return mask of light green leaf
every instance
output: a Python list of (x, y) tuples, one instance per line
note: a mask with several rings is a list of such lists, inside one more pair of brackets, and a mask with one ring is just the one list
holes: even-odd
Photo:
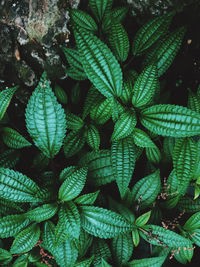
[(97, 237), (104, 238), (112, 238), (120, 234), (121, 233), (131, 232), (135, 227), (135, 226), (131, 224), (125, 219), (120, 215), (112, 211), (105, 209), (97, 207), (89, 206), (81, 206), (81, 221), (83, 229), (87, 232)]
[(27, 129), (35, 144), (48, 158), (53, 158), (59, 151), (62, 145), (65, 136), (66, 130), (66, 120), (64, 111), (60, 104), (58, 104), (57, 100), (50, 86), (50, 84), (46, 77), (46, 73), (44, 73), (41, 78), (39, 83), (29, 100), (26, 110), (26, 123)]
[(76, 24), (80, 27), (86, 30), (94, 32), (98, 30), (98, 27), (96, 23), (92, 17), (87, 13), (81, 10), (72, 9), (71, 11), (70, 9), (70, 17), (72, 21), (72, 23)]
[(134, 128), (133, 132), (132, 133), (133, 139), (135, 144), (140, 147), (147, 148), (147, 147), (150, 148), (154, 148), (155, 146), (155, 145), (147, 133), (138, 128)]
[(192, 89), (188, 89), (189, 92), (188, 97), (188, 108), (198, 113), (200, 113), (200, 99), (198, 95), (194, 94), (191, 90)]
[(7, 127), (4, 127), (3, 130), (2, 138), (4, 143), (9, 147), (11, 148), (18, 149), (29, 146), (33, 145), (29, 142), (20, 134), (15, 130), (11, 128)]
[(18, 87), (18, 86), (15, 87), (6, 89), (0, 92), (0, 120), (2, 120), (2, 118), (3, 118), (6, 111), (10, 103), (12, 98)]
[(39, 239), (40, 235), (40, 228), (38, 224), (34, 224), (26, 228), (16, 235), (11, 247), (11, 250), (10, 250), (12, 254), (19, 253), (23, 253), (27, 252), (33, 248)]
[(159, 163), (161, 159), (161, 155), (160, 151), (157, 146), (153, 147), (147, 147), (145, 150), (147, 158), (149, 161), (155, 164), (159, 164)]
[(194, 230), (189, 232), (190, 238), (199, 248), (200, 246), (200, 229), (194, 229)]
[(64, 181), (59, 190), (59, 199), (63, 200), (64, 201), (68, 201), (73, 199), (79, 195), (82, 190), (84, 186), (86, 181), (87, 169), (88, 168), (84, 167), (76, 171)]
[(181, 106), (160, 104), (162, 105), (156, 105), (146, 108), (141, 111), (141, 122), (144, 127), (156, 134), (164, 136), (180, 137), (184, 137), (198, 135), (200, 132), (200, 114), (197, 113), (186, 108)]
[(139, 234), (138, 229), (136, 229), (132, 231), (132, 238), (134, 246), (137, 247), (139, 245), (140, 239), (140, 238)]
[(5, 264), (9, 264), (11, 262), (12, 258), (12, 254), (8, 251), (4, 249), (0, 248), (0, 264), (5, 265)]
[(199, 228), (200, 228), (200, 212), (196, 212), (198, 213), (193, 214), (186, 222), (183, 227), (184, 230), (193, 230)]
[(111, 148), (111, 157), (112, 167), (114, 171), (116, 179), (117, 184), (119, 189), (121, 198), (124, 198), (134, 170), (136, 158), (135, 151), (135, 146), (133, 142), (132, 138), (127, 137), (120, 140), (116, 141), (113, 142)]
[(76, 27), (75, 31), (74, 31), (76, 43), (81, 57), (84, 70), (87, 75), (89, 80), (93, 83), (96, 88), (100, 92), (106, 97), (117, 96), (121, 96), (122, 86), (122, 72), (119, 64), (114, 56), (108, 47), (102, 41), (92, 34)]
[(74, 200), (75, 203), (79, 205), (93, 205), (99, 194), (100, 190), (97, 191), (93, 193), (90, 193), (82, 195), (78, 197)]
[(139, 227), (141, 227), (147, 223), (151, 215), (151, 211), (147, 212), (143, 214), (136, 219), (135, 224)]

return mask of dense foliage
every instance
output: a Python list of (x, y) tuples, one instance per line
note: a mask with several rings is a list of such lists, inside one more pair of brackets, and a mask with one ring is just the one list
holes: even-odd
[[(74, 36), (75, 46), (61, 48), (67, 60), (66, 71), (69, 83), (74, 85), (72, 89), (67, 91), (58, 84), (52, 85), (45, 70), (28, 101), (23, 120), (24, 131), (9, 118), (10, 106), (19, 87), (8, 88), (0, 92), (0, 115), (1, 143), (0, 168), (0, 266), (59, 266), (63, 267), (110, 266), (159, 267), (172, 258), (183, 264), (191, 261), (195, 246), (200, 246), (200, 140), (200, 87), (196, 92), (188, 91), (188, 107), (165, 103), (163, 76), (171, 66), (180, 48), (186, 29), (182, 26), (174, 30), (170, 28), (175, 12), (154, 18), (141, 27), (133, 38), (128, 35), (122, 21), (128, 18), (128, 7), (112, 7), (112, 0), (89, 0), (89, 13), (79, 10), (70, 10), (71, 26)], [(139, 64), (137, 71), (131, 67), (131, 62), (136, 59)], [(85, 91), (85, 97), (80, 99), (80, 90)]]

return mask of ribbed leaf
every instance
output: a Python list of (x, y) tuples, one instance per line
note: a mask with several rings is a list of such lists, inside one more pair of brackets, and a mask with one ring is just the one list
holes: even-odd
[(140, 227), (146, 224), (148, 221), (151, 215), (151, 211), (147, 212), (143, 214), (136, 219), (135, 224)]
[(0, 120), (2, 120), (7, 109), (14, 94), (18, 87), (18, 86), (15, 87), (6, 89), (0, 92)]
[(68, 100), (67, 94), (66, 93), (64, 89), (57, 84), (56, 84), (54, 89), (56, 97), (57, 97), (58, 101), (59, 101), (63, 104), (67, 104)]
[(147, 104), (152, 98), (154, 96), (158, 80), (157, 79), (157, 69), (155, 65), (150, 65), (146, 67), (139, 76), (134, 84), (133, 91), (132, 103), (136, 108), (141, 107)]
[(194, 230), (189, 232), (191, 240), (198, 246), (200, 247), (200, 229), (196, 229)]
[(73, 130), (78, 130), (82, 128), (84, 124), (83, 120), (78, 116), (66, 110), (65, 109), (66, 117), (67, 128)]
[(105, 1), (97, 0), (89, 0), (89, 6), (91, 10), (95, 16), (98, 21), (100, 22), (108, 11), (110, 11), (110, 8), (111, 10), (113, 0), (103, 0)]
[(135, 144), (140, 147), (147, 148), (147, 147), (151, 148), (155, 147), (155, 145), (151, 139), (146, 132), (145, 132), (138, 128), (134, 128), (133, 132), (132, 133), (133, 139)]
[(177, 189), (179, 193), (183, 195), (185, 194), (190, 181), (194, 172), (197, 159), (197, 147), (195, 142), (190, 138), (181, 138), (177, 140), (176, 141), (173, 153), (173, 164), (175, 171), (177, 177), (178, 183)]
[(82, 190), (84, 186), (86, 181), (87, 169), (88, 168), (84, 167), (76, 171), (64, 181), (59, 190), (59, 199), (63, 200), (64, 201), (68, 201), (73, 199), (79, 195)]
[(193, 230), (199, 228), (200, 228), (200, 212), (196, 212), (198, 213), (193, 214), (186, 222), (183, 227), (184, 230)]
[(91, 245), (93, 240), (93, 236), (90, 235), (81, 228), (79, 239), (74, 239), (73, 242), (74, 240), (74, 245), (75, 247), (78, 251), (78, 253), (81, 259), (85, 254), (86, 254), (88, 250)]
[(31, 220), (39, 223), (41, 222), (49, 219), (55, 215), (58, 209), (57, 203), (52, 203), (54, 204), (45, 204), (32, 210), (28, 211), (25, 215), (25, 217)]
[(116, 179), (115, 178), (113, 170), (111, 163), (111, 155), (109, 150), (100, 150), (97, 152), (93, 152), (85, 154), (82, 158), (79, 164), (82, 166), (88, 165), (88, 182), (95, 186), (100, 186), (111, 182)]
[(97, 191), (93, 193), (83, 194), (85, 195), (80, 196), (74, 200), (75, 203), (81, 205), (93, 205), (99, 194), (100, 190)]
[(2, 238), (6, 238), (14, 236), (22, 229), (27, 226), (30, 222), (30, 220), (25, 218), (23, 214), (21, 215), (9, 215), (4, 217), (0, 219), (0, 237)]
[(71, 79), (75, 80), (80, 81), (88, 79), (88, 78), (85, 72), (83, 71), (85, 70), (81, 71), (74, 67), (70, 67), (66, 69), (66, 73), (68, 77), (69, 76)]
[(90, 267), (92, 263), (94, 256), (93, 256), (88, 259), (86, 259), (80, 262), (77, 262), (75, 265), (75, 267)]
[(120, 97), (121, 101), (122, 99), (123, 104), (126, 104), (131, 102), (133, 91), (133, 81), (131, 77), (126, 78), (123, 82), (122, 95)]
[(97, 151), (99, 150), (100, 142), (100, 135), (98, 129), (92, 124), (90, 124), (87, 129), (86, 136), (86, 140), (88, 144), (93, 150)]
[(121, 198), (124, 198), (134, 170), (136, 158), (135, 151), (135, 146), (133, 142), (132, 138), (127, 137), (117, 141), (116, 141), (112, 143), (111, 152), (111, 160), (113, 169), (115, 174), (115, 178), (120, 192)]
[(159, 163), (161, 159), (161, 155), (160, 151), (157, 146), (153, 147), (147, 147), (145, 150), (147, 158), (149, 161), (155, 164), (159, 164)]
[(129, 265), (127, 266), (140, 267), (161, 267), (163, 264), (166, 258), (165, 256), (160, 256), (162, 257), (146, 258), (133, 260), (127, 264)]
[(192, 244), (189, 246), (187, 246), (183, 248), (180, 248), (178, 252), (178, 249), (174, 256), (176, 260), (183, 264), (187, 264), (187, 261), (190, 262), (193, 256), (194, 252), (194, 248)]
[(160, 105), (156, 105), (143, 109), (141, 113), (141, 124), (149, 130), (156, 134), (164, 136), (180, 137), (184, 137), (196, 135), (200, 134), (200, 116), (199, 114), (184, 107), (180, 106), (172, 105), (167, 105), (164, 104)]
[(42, 237), (43, 243), (46, 249), (51, 252), (52, 255), (54, 250), (55, 236), (55, 226), (52, 221), (48, 220), (50, 221), (46, 221), (44, 225), (44, 231), (42, 233)]
[(8, 251), (4, 249), (0, 248), (0, 264), (2, 265), (9, 264), (11, 262), (12, 258), (12, 254)]
[(6, 150), (2, 153), (0, 155), (0, 167), (8, 168), (12, 168), (16, 165), (20, 158), (20, 152), (17, 150), (11, 149), (7, 149), (9, 150)]
[(108, 98), (102, 102), (101, 102), (92, 109), (90, 111), (90, 115), (91, 119), (95, 121), (98, 124), (103, 124), (107, 122), (111, 117), (113, 108), (113, 98), (111, 97), (109, 98)]
[(63, 146), (65, 157), (68, 158), (73, 156), (81, 150), (84, 145), (86, 140), (81, 131), (79, 130), (75, 130), (70, 132), (69, 132), (64, 140), (64, 146)]
[(148, 48), (156, 41), (165, 33), (166, 33), (169, 27), (171, 21), (174, 14), (174, 12), (171, 12), (171, 13), (161, 16), (154, 18), (142, 26), (136, 34), (133, 41), (133, 55), (138, 55), (140, 54)]
[(70, 166), (62, 170), (59, 176), (59, 180), (63, 182), (63, 181), (73, 174), (77, 169), (77, 167), (75, 166)]
[(29, 146), (33, 145), (29, 142), (20, 134), (15, 130), (11, 128), (7, 127), (4, 127), (3, 130), (2, 138), (4, 143), (9, 147), (11, 148), (18, 149)]
[(76, 41), (81, 57), (84, 70), (87, 75), (89, 80), (93, 83), (97, 90), (99, 90), (103, 95), (107, 97), (116, 96), (120, 96), (122, 89), (122, 72), (119, 64), (114, 56), (108, 47), (102, 41), (92, 34), (81, 29), (76, 28), (74, 32)]
[(94, 32), (98, 30), (98, 29), (97, 25), (92, 17), (88, 14), (81, 10), (77, 10), (73, 9), (70, 12), (70, 17), (73, 23), (77, 24), (80, 27), (84, 28), (86, 30)]
[(124, 62), (127, 58), (129, 51), (129, 47), (130, 47), (128, 35), (121, 23), (113, 23), (111, 26), (109, 34), (109, 40), (110, 46), (114, 54), (119, 61)]
[(125, 219), (120, 215), (112, 211), (105, 209), (97, 207), (89, 206), (81, 206), (81, 221), (83, 229), (87, 232), (97, 237), (104, 238), (112, 238), (122, 233), (130, 232), (134, 229), (134, 225), (131, 224)]
[(181, 27), (174, 31), (174, 32), (170, 33), (159, 40), (158, 41), (155, 45), (147, 54), (145, 59), (143, 63), (144, 66), (154, 63), (156, 58), (157, 58), (158, 77), (160, 77), (169, 67), (173, 61), (181, 45), (185, 31), (185, 27)]
[(41, 200), (36, 195), (40, 190), (40, 189), (36, 184), (36, 183), (29, 178), (25, 175), (24, 175), (19, 172), (5, 168), (0, 168), (0, 198), (1, 196), (4, 200), (5, 199), (17, 202), (33, 202)]
[(139, 234), (138, 229), (136, 229), (132, 231), (132, 238), (134, 246), (137, 247), (139, 245), (140, 239), (140, 238)]
[(146, 225), (142, 227), (144, 230), (145, 231), (140, 230), (140, 234), (145, 240), (154, 245), (161, 246), (163, 246), (173, 248), (184, 247), (192, 245), (191, 241), (180, 235), (174, 232), (159, 226), (155, 225)]
[(17, 202), (17, 204), (11, 201), (6, 200), (4, 199), (0, 199), (0, 214), (4, 215), (8, 215), (19, 213), (24, 211), (20, 206), (20, 204), (19, 206)]
[(108, 262), (103, 259), (105, 258), (101, 258), (101, 267), (113, 267), (111, 265), (107, 263)]
[(115, 124), (114, 129), (114, 131), (111, 137), (111, 140), (114, 141), (121, 139), (125, 137), (129, 136), (134, 129), (135, 126), (137, 122), (136, 114), (133, 108), (130, 110), (123, 113), (122, 114), (119, 118)]
[(40, 228), (38, 224), (34, 224), (26, 228), (16, 235), (10, 250), (12, 254), (19, 253), (23, 253), (27, 252), (33, 248), (39, 239), (40, 235)]
[(158, 194), (160, 191), (161, 186), (160, 175), (160, 171), (158, 170), (152, 174), (145, 177), (139, 180), (134, 186), (132, 190), (132, 198), (134, 202), (138, 202), (137, 201), (140, 197), (141, 199), (139, 204), (141, 208), (143, 208), (147, 206), (153, 202), (156, 198)]
[(186, 210), (185, 211), (186, 213), (190, 213), (199, 212), (200, 206), (200, 200), (199, 198), (194, 200), (190, 198), (186, 197), (182, 197), (179, 201), (177, 207), (180, 211)]
[(188, 89), (189, 92), (188, 97), (188, 108), (198, 113), (200, 113), (200, 99), (198, 95), (194, 94), (191, 90), (192, 89)]
[(35, 144), (48, 158), (53, 158), (59, 151), (62, 145), (65, 136), (66, 130), (66, 120), (64, 111), (60, 104), (58, 104), (57, 100), (50, 86), (49, 82), (46, 78), (46, 74), (44, 73), (38, 85), (34, 91), (28, 103), (26, 110), (26, 123), (27, 129)]
[(109, 261), (111, 258), (111, 252), (109, 247), (105, 240), (97, 238), (95, 238), (91, 248), (91, 254), (94, 255), (93, 266), (96, 267), (108, 267), (108, 265), (102, 265), (102, 259), (106, 259), (104, 260)]
[(119, 265), (121, 265), (127, 263), (129, 259), (130, 259), (133, 252), (133, 242), (130, 233), (126, 233), (128, 234), (121, 234), (118, 236), (113, 238), (112, 243), (112, 248), (114, 256), (114, 257)]

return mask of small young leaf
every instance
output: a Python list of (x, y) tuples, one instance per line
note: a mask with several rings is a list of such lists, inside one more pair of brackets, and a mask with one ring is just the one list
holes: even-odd
[(193, 214), (186, 222), (183, 227), (183, 229), (188, 231), (189, 230), (194, 230), (198, 228), (200, 228), (200, 212), (196, 212), (198, 213)]
[(159, 164), (159, 163), (161, 159), (161, 155), (160, 151), (157, 146), (153, 147), (147, 147), (145, 150), (147, 158), (149, 161), (155, 164)]
[(92, 17), (88, 14), (81, 10), (77, 10), (73, 9), (70, 12), (70, 17), (73, 23), (78, 25), (80, 27), (86, 30), (94, 32), (98, 30), (98, 29), (97, 25)]
[(67, 104), (68, 100), (67, 94), (66, 93), (64, 89), (57, 84), (56, 84), (54, 89), (56, 97), (57, 97), (58, 101), (59, 101), (63, 104)]
[(81, 130), (75, 130), (70, 132), (69, 132), (64, 140), (64, 144), (63, 148), (66, 159), (67, 158), (71, 157), (78, 153), (82, 148), (84, 145), (86, 140), (84, 135), (82, 134)]
[(13, 257), (12, 258), (12, 254), (8, 251), (4, 249), (0, 248), (0, 264), (3, 266), (10, 263)]
[(102, 102), (101, 102), (92, 109), (90, 111), (90, 115), (91, 119), (95, 121), (98, 124), (103, 124), (107, 122), (111, 117), (113, 108), (113, 98), (111, 97), (109, 98), (108, 98)]
[(147, 147), (150, 148), (154, 148), (155, 146), (155, 145), (151, 139), (146, 132), (145, 132), (138, 128), (134, 128), (133, 132), (132, 133), (133, 139), (135, 144), (140, 147), (147, 148)]
[(7, 127), (4, 127), (3, 130), (2, 138), (4, 143), (9, 147), (11, 148), (18, 149), (29, 146), (33, 145), (29, 142), (20, 134), (15, 130), (11, 128)]
[(92, 124), (90, 124), (87, 129), (86, 134), (86, 140), (88, 144), (93, 150), (97, 151), (99, 150), (100, 142), (100, 135), (98, 129)]
[(18, 86), (15, 87), (6, 89), (0, 92), (0, 120), (2, 120), (2, 118), (3, 118), (6, 111), (9, 105), (12, 98), (18, 87)]
[(132, 238), (134, 246), (137, 247), (140, 241), (140, 237), (139, 234), (138, 229), (136, 229), (132, 231)]
[(64, 181), (59, 190), (59, 199), (60, 199), (64, 201), (68, 201), (73, 199), (79, 195), (83, 188), (85, 184), (87, 172), (87, 168), (85, 167), (82, 168), (76, 171), (69, 177)]
[(77, 197), (74, 201), (76, 204), (81, 205), (93, 205), (98, 196), (98, 195), (100, 191), (99, 190), (93, 193), (84, 194), (84, 195)]
[(141, 227), (147, 223), (151, 215), (151, 211), (148, 212), (143, 214), (139, 217), (136, 219), (135, 224), (139, 227)]
[(66, 110), (65, 109), (66, 119), (67, 128), (73, 130), (78, 130), (82, 128), (84, 124), (83, 120), (78, 116)]
[(113, 0), (106, 0), (102, 1), (96, 0), (89, 0), (89, 6), (91, 10), (95, 16), (98, 21), (98, 22), (102, 21), (103, 18), (107, 12), (111, 10)]

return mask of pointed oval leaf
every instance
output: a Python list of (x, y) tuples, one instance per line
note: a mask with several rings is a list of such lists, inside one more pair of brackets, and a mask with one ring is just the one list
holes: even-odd
[(49, 220), (44, 223), (44, 229), (42, 233), (42, 237), (43, 243), (46, 249), (52, 253), (54, 250), (55, 234), (55, 226), (52, 221)]
[(125, 219), (120, 215), (115, 212), (105, 209), (97, 207), (89, 206), (81, 206), (81, 221), (83, 229), (87, 232), (97, 237), (104, 238), (104, 239), (111, 238), (112, 238), (122, 233), (130, 232), (136, 227), (132, 224), (131, 224)]
[(63, 200), (64, 201), (68, 201), (73, 199), (79, 195), (83, 188), (85, 184), (86, 180), (87, 170), (89, 170), (85, 167), (83, 167), (76, 171), (69, 177), (64, 181), (59, 190), (59, 199)]
[(139, 234), (138, 229), (136, 229), (132, 231), (132, 238), (134, 246), (137, 247), (139, 245), (140, 239), (140, 238)]
[(66, 93), (64, 89), (57, 84), (56, 84), (54, 89), (56, 97), (57, 97), (58, 101), (59, 101), (63, 104), (67, 104), (68, 100), (67, 94)]
[(33, 248), (39, 239), (40, 235), (40, 228), (38, 224), (34, 224), (26, 228), (16, 235), (11, 247), (11, 250), (10, 250), (12, 254), (19, 253), (23, 253), (27, 252)]
[(112, 6), (113, 0), (106, 0), (102, 1), (96, 0), (89, 0), (89, 6), (91, 10), (95, 16), (96, 18), (99, 22), (102, 21), (103, 18), (108, 11), (110, 11), (110, 10)]
[(73, 23), (77, 24), (80, 27), (85, 29), (86, 30), (94, 32), (98, 30), (97, 24), (96, 23), (92, 17), (87, 13), (81, 10), (72, 9), (70, 12), (70, 17)]
[(143, 214), (136, 219), (135, 224), (140, 227), (141, 227), (147, 223), (151, 215), (151, 211), (147, 212)]
[(2, 138), (4, 143), (9, 147), (11, 148), (18, 149), (29, 146), (33, 145), (29, 142), (20, 134), (15, 130), (11, 128), (7, 127), (4, 127), (3, 130)]
[(74, 200), (75, 203), (79, 205), (93, 205), (99, 194), (100, 190), (97, 191), (93, 193), (83, 194), (85, 195), (80, 196)]
[(13, 257), (11, 253), (8, 251), (4, 249), (0, 248), (0, 264), (5, 265), (5, 264), (9, 264), (11, 261)]
[(141, 259), (137, 259), (133, 260), (130, 262), (129, 262), (127, 266), (140, 267), (150, 267), (148, 266), (155, 267), (161, 267), (163, 264), (166, 258), (165, 256), (160, 256), (162, 257), (145, 258)]
[(133, 132), (132, 133), (133, 139), (135, 144), (140, 147), (147, 148), (147, 147), (150, 148), (154, 148), (155, 146), (155, 145), (147, 133), (138, 128), (134, 128)]
[(8, 168), (12, 168), (16, 165), (20, 158), (20, 152), (17, 150), (13, 149), (10, 149), (6, 150), (2, 153), (0, 155), (0, 167)]
[(9, 105), (12, 98), (18, 87), (18, 86), (15, 87), (6, 89), (0, 92), (0, 120), (2, 120), (2, 118), (3, 118), (6, 111)]
[(156, 134), (164, 136), (180, 137), (184, 137), (198, 135), (200, 132), (200, 114), (197, 113), (186, 108), (181, 106), (160, 104), (162, 105), (156, 105), (143, 109), (141, 113), (141, 122), (144, 127)]
[(122, 86), (122, 72), (119, 64), (107, 45), (102, 42), (102, 41), (92, 34), (81, 29), (81, 30), (76, 27), (76, 30), (74, 31), (77, 47), (78, 45), (79, 52), (81, 56), (83, 67), (87, 75), (89, 80), (93, 83), (97, 90), (98, 90), (106, 97), (117, 96), (121, 96)]
[(194, 94), (191, 90), (192, 89), (188, 89), (189, 92), (188, 97), (188, 108), (198, 113), (200, 113), (200, 99), (198, 95)]
[(38, 85), (34, 91), (28, 103), (26, 110), (26, 123), (27, 129), (35, 144), (48, 158), (53, 158), (59, 151), (62, 145), (65, 136), (66, 130), (66, 120), (64, 111), (60, 104), (58, 104), (57, 100), (50, 86), (49, 82), (46, 78), (46, 74), (44, 73)]
[(157, 146), (153, 147), (147, 147), (145, 150), (147, 158), (149, 161), (155, 164), (159, 164), (159, 163), (161, 159), (161, 155), (160, 151)]
[(73, 156), (79, 152), (82, 148), (84, 145), (86, 140), (85, 137), (80, 130), (76, 130), (69, 132), (64, 140), (64, 146), (63, 146), (65, 157), (68, 158)]
[(111, 148), (111, 157), (112, 167), (114, 171), (116, 179), (117, 184), (120, 192), (121, 198), (124, 198), (125, 195), (129, 184), (131, 180), (135, 165), (136, 158), (135, 151), (135, 146), (133, 142), (132, 138), (127, 137), (120, 140), (116, 141), (113, 142)]
[(90, 115), (91, 119), (95, 121), (98, 124), (103, 124), (107, 122), (111, 117), (113, 108), (113, 98), (111, 97), (109, 98), (108, 98), (102, 102), (101, 102), (92, 109), (90, 111)]
[(82, 128), (84, 124), (84, 121), (78, 116), (66, 110), (65, 109), (66, 119), (67, 128), (73, 130), (78, 130)]
[(92, 124), (90, 124), (87, 129), (86, 136), (86, 140), (88, 144), (94, 151), (98, 151), (99, 150), (100, 142), (100, 135), (98, 129)]
[(183, 227), (183, 229), (188, 230), (192, 230), (200, 228), (200, 212), (196, 212), (198, 213), (193, 214), (186, 222)]

